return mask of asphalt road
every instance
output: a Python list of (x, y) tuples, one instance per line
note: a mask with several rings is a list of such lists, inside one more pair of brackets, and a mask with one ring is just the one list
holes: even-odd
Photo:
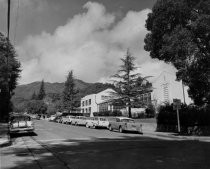
[(10, 147), (1, 148), (1, 161), (0, 165), (2, 169), (35, 169), (44, 168), (60, 169), (64, 168), (73, 169), (158, 169), (210, 169), (210, 143), (207, 142), (179, 140), (159, 138), (146, 137), (143, 135), (132, 133), (123, 133), (113, 132), (103, 129), (91, 129), (83, 127), (73, 126), (44, 121), (36, 121), (36, 135), (21, 135), (12, 139), (13, 143)]

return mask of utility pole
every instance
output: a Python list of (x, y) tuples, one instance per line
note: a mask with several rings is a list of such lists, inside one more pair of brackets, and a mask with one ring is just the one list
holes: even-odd
[(185, 98), (185, 94), (183, 81), (180, 82), (182, 82), (182, 86), (183, 94), (184, 104), (186, 104)]
[[(6, 97), (7, 101), (6, 99), (7, 104), (6, 107), (7, 105), (7, 110), (6, 110), (7, 112), (5, 113), (9, 113), (10, 103), (10, 93), (9, 80), (10, 76), (9, 78), (9, 41), (10, 25), (10, 0), (8, 0), (8, 5), (7, 20), (7, 50), (6, 59), (7, 73), (6, 72), (7, 76), (6, 79), (7, 83), (6, 90), (6, 95), (7, 95)], [(8, 114), (6, 114), (6, 117), (8, 117)]]

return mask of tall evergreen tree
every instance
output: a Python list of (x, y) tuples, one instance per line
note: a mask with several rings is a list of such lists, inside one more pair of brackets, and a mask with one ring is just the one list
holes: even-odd
[(131, 112), (131, 107), (134, 106), (135, 102), (135, 100), (138, 100), (139, 95), (144, 90), (146, 89), (141, 86), (137, 85), (137, 81), (141, 74), (133, 72), (137, 69), (134, 64), (135, 59), (127, 49), (127, 52), (125, 58), (123, 58), (120, 60), (124, 63), (120, 66), (120, 70), (118, 70), (117, 74), (113, 75), (114, 80), (116, 87), (117, 89), (118, 87), (118, 92), (113, 95), (115, 95), (114, 99), (116, 100), (116, 99), (126, 104), (127, 110), (128, 108), (128, 113), (129, 117), (132, 117)]
[(75, 88), (74, 78), (73, 75), (73, 71), (71, 70), (68, 74), (63, 93), (63, 105), (64, 109), (69, 110), (67, 111), (72, 112), (77, 106), (77, 95), (79, 91)]
[(42, 80), (39, 92), (37, 98), (39, 100), (43, 100), (46, 95), (45, 90), (44, 84), (44, 80)]
[(10, 100), (13, 93), (13, 90), (16, 88), (17, 82), (18, 79), (21, 71), (20, 66), (20, 64), (17, 59), (17, 55), (14, 48), (7, 38), (1, 33), (0, 34), (0, 119), (3, 119), (8, 117), (9, 110), (10, 112), (12, 108), (11, 106), (11, 102)]

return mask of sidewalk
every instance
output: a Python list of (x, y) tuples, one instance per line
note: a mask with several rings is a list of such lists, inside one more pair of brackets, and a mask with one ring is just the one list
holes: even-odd
[(149, 130), (145, 130), (147, 131), (143, 131), (143, 136), (145, 136), (155, 138), (167, 140), (189, 140), (187, 141), (191, 140), (204, 142), (210, 142), (210, 136), (190, 136), (180, 135), (177, 133), (161, 132), (157, 132)]
[(9, 124), (5, 123), (0, 122), (0, 147), (2, 147), (10, 144), (10, 143), (8, 132), (8, 125)]

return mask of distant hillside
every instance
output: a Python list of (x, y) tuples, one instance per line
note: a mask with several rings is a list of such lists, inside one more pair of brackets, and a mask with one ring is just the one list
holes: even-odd
[[(17, 86), (17, 87), (14, 92), (15, 92), (15, 96), (14, 94), (13, 98), (17, 98), (30, 99), (34, 91), (37, 93), (39, 92), (41, 82), (34, 82), (29, 84), (23, 85), (21, 85)], [(62, 93), (62, 92), (64, 88), (64, 83), (53, 83), (45, 82), (45, 90), (47, 94), (50, 93)], [(82, 81), (82, 80), (75, 79), (75, 84), (77, 89), (82, 90), (88, 87), (92, 83), (87, 83)]]
[[(18, 107), (26, 105), (31, 98), (34, 91), (38, 94), (40, 88), (41, 82), (33, 82), (33, 83), (22, 85), (17, 86), (17, 87), (14, 92), (15, 93), (13, 97), (12, 96), (12, 101), (16, 108), (17, 107)], [(81, 80), (76, 79), (75, 82), (76, 87), (79, 91), (77, 98), (79, 100), (83, 97), (90, 94), (94, 94), (102, 91), (108, 88), (113, 88), (114, 90), (114, 86), (112, 84), (94, 83), (88, 83), (84, 82)], [(55, 96), (60, 98), (62, 95), (62, 94), (64, 87), (64, 83), (53, 83), (45, 82), (45, 89), (47, 96), (46, 98), (51, 99), (55, 99)]]

